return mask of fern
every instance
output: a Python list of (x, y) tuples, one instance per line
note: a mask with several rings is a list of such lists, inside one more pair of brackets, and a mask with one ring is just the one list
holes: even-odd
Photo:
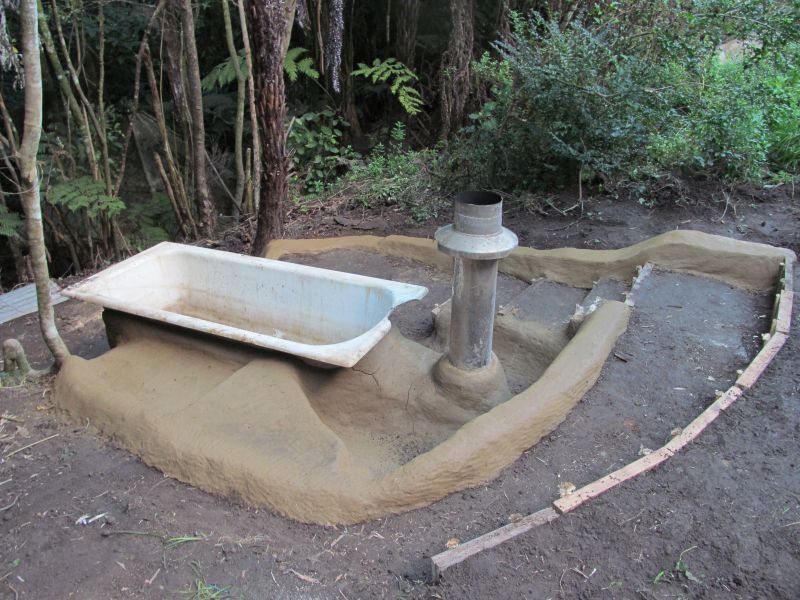
[(299, 47), (288, 49), (284, 62), (284, 70), (286, 74), (291, 82), (296, 82), (300, 74), (304, 75), (314, 80), (318, 79), (321, 74), (313, 68), (313, 59), (307, 56), (301, 58), (302, 55), (308, 51), (305, 48)]
[[(284, 62), (284, 71), (291, 82), (296, 82), (300, 74), (315, 80), (319, 79), (319, 73), (313, 68), (313, 59), (309, 57), (301, 57), (307, 50), (301, 47), (288, 49)], [(215, 66), (201, 81), (201, 86), (204, 93), (209, 93), (227, 86), (236, 80), (236, 72), (233, 60), (229, 58)], [(238, 54), (239, 67), (241, 71), (246, 72), (247, 67), (243, 49)]]
[[(209, 93), (217, 89), (222, 89), (237, 79), (233, 61), (231, 57), (215, 66), (201, 81), (201, 88), (204, 93)], [(244, 55), (244, 50), (241, 50), (237, 57), (239, 64), (240, 70), (247, 70), (246, 61)]]
[(22, 224), (22, 220), (18, 214), (10, 212), (5, 204), (0, 204), (0, 237), (10, 237), (16, 234), (18, 227)]
[(96, 218), (102, 211), (109, 216), (114, 216), (120, 213), (126, 207), (119, 198), (105, 194), (105, 185), (100, 181), (95, 180), (88, 176), (83, 176), (72, 180), (61, 182), (51, 187), (46, 194), (47, 201), (52, 205), (64, 207), (70, 212), (76, 212), (86, 208), (89, 218)]
[(403, 63), (391, 57), (383, 61), (376, 58), (370, 66), (360, 62), (358, 68), (352, 72), (353, 76), (366, 78), (371, 80), (373, 84), (384, 83), (389, 86), (390, 93), (396, 97), (403, 108), (410, 115), (415, 115), (421, 112), (425, 102), (418, 90), (411, 85), (418, 80), (417, 75)]

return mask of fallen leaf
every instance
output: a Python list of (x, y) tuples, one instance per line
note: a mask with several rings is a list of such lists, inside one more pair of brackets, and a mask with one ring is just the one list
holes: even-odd
[(560, 496), (564, 497), (573, 493), (577, 489), (575, 484), (568, 482), (561, 482), (558, 487)]

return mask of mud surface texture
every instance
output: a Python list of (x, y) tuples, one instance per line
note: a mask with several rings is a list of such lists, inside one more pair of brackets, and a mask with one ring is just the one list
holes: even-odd
[[(557, 426), (592, 384), (628, 320), (630, 308), (618, 301), (610, 301), (588, 317), (571, 340), (567, 335), (570, 313), (587, 291), (556, 285), (529, 285), (505, 275), (502, 296), (518, 293), (511, 302), (516, 308), (497, 317), (498, 358), (482, 372), (448, 370), (441, 353), (404, 337), (399, 328), (393, 331), (352, 369), (318, 369), (283, 354), (257, 351), (109, 311), (105, 317), (114, 349), (92, 362), (74, 356), (66, 362), (55, 384), (55, 404), (76, 422), (88, 422), (166, 474), (209, 491), (309, 523), (353, 523), (426, 505), (455, 491), (486, 482)], [(426, 265), (394, 258), (395, 276), (423, 284)], [(340, 265), (372, 264), (383, 256), (376, 252), (367, 260), (364, 252), (339, 253)], [(555, 303), (561, 315), (535, 309)], [(434, 338), (446, 339), (448, 324)]]
[[(512, 514), (536, 511), (558, 494), (556, 483), (570, 481), (580, 485), (636, 457), (641, 446), (656, 445), (713, 399), (713, 389), (725, 389), (739, 366), (735, 338), (751, 353), (768, 307), (763, 296), (751, 297), (739, 330), (717, 330), (710, 338), (730, 347), (731, 355), (700, 356), (716, 347), (702, 342), (703, 330), (677, 321), (682, 309), (667, 310), (679, 327), (662, 348), (660, 339), (646, 339), (648, 320), (640, 297), (629, 326), (597, 384), (560, 427), (488, 485), (452, 495), (426, 508), (353, 527), (331, 528), (299, 524), (264, 511), (243, 507), (167, 478), (82, 425), (67, 424), (54, 419), (49, 380), (0, 392), (4, 417), (0, 434), (0, 598), (190, 598), (202, 585), (217, 586), (233, 598), (677, 598), (796, 598), (800, 589), (798, 434), (800, 430), (800, 346), (794, 333), (759, 383), (687, 448), (658, 469), (621, 486), (572, 513), (449, 570), (437, 586), (424, 583), (427, 556), (442, 551), (448, 538), (469, 539), (506, 523)], [(652, 210), (609, 202), (586, 206), (592, 215), (567, 229), (572, 218), (542, 219), (522, 212), (506, 216), (506, 223), (521, 235), (523, 245), (616, 248), (674, 228), (695, 228), (798, 249), (798, 216), (787, 203), (752, 204), (740, 198), (736, 218), (688, 208)], [(55, 308), (71, 351), (87, 359), (107, 348), (98, 310), (69, 301)], [(2, 336), (21, 338), (35, 367), (45, 366), (46, 355), (34, 316), (3, 325)], [(591, 427), (595, 408), (612, 427)], [(609, 447), (626, 449), (626, 456), (601, 456)], [(413, 235), (429, 235), (435, 225), (406, 230)], [(75, 524), (82, 516), (105, 514), (88, 525)], [(56, 435), (49, 440), (10, 456), (17, 448)], [(347, 233), (345, 228), (331, 227), (327, 234)], [(685, 368), (685, 354), (699, 369)]]

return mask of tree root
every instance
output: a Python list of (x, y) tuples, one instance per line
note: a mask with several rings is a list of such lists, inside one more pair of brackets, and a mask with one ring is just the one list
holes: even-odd
[(3, 369), (0, 373), (0, 387), (11, 387), (20, 385), (27, 380), (34, 379), (51, 373), (52, 369), (36, 370), (31, 368), (23, 347), (17, 339), (11, 338), (4, 341), (2, 347)]

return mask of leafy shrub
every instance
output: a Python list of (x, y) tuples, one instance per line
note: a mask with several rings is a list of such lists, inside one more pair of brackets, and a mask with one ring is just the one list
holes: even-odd
[(302, 182), (307, 191), (320, 192), (336, 179), (339, 171), (344, 169), (353, 152), (349, 146), (343, 146), (341, 140), (343, 129), (350, 126), (345, 120), (329, 109), (318, 112), (309, 112), (292, 119), (288, 130), (287, 143), (292, 153), (292, 166), (295, 171), (294, 176)]
[(88, 176), (83, 176), (70, 180), (61, 182), (54, 185), (47, 190), (46, 197), (47, 201), (54, 206), (60, 207), (71, 213), (78, 213), (84, 210), (92, 220), (103, 214), (112, 217), (118, 214), (125, 208), (125, 204), (117, 197), (107, 195), (103, 182), (95, 180)]
[(715, 56), (701, 64), (695, 73), (681, 65), (669, 64), (662, 79), (673, 84), (667, 95), (671, 108), (669, 127), (652, 132), (649, 142), (650, 159), (658, 166), (666, 168), (679, 168), (726, 178), (758, 180), (766, 170), (769, 134), (762, 87), (757, 70), (747, 68), (742, 61), (720, 62)]
[(562, 32), (556, 22), (534, 15), (529, 19), (515, 18), (511, 40), (497, 44), (499, 59), (485, 55), (475, 69), (478, 77), (491, 85), (491, 97), (479, 111), (470, 115), (471, 122), (455, 146), (454, 158), (460, 169), (468, 168), (474, 183), (487, 186), (500, 185), (522, 188), (532, 187), (544, 178), (555, 177), (561, 180), (576, 178), (583, 168), (605, 173), (614, 172), (642, 159), (649, 122), (653, 117), (652, 96), (648, 91), (649, 66), (633, 55), (620, 55), (607, 35), (593, 33), (576, 22)]
[(345, 178), (342, 186), (354, 189), (353, 198), (364, 207), (379, 203), (408, 212), (414, 221), (424, 221), (436, 215), (441, 206), (439, 195), (439, 187), (434, 181), (439, 153), (437, 149), (413, 150), (403, 150), (401, 144), (404, 134), (402, 127), (395, 124), (392, 136), (395, 141), (388, 147), (378, 143), (369, 155), (362, 160), (352, 162), (350, 171)]
[(0, 204), (0, 237), (10, 237), (16, 235), (23, 222), (19, 214), (9, 211), (5, 204)]
[(313, 57), (303, 56), (307, 51), (304, 47), (296, 47), (288, 50), (284, 60), (284, 70), (291, 83), (296, 82), (301, 74), (313, 80), (319, 79), (320, 74), (314, 67)]
[(770, 158), (775, 168), (795, 174), (800, 173), (800, 44), (793, 44), (788, 49), (783, 58), (785, 62), (780, 63), (765, 78), (765, 96), (769, 99), (767, 116), (769, 123), (769, 136)]
[[(284, 71), (290, 82), (296, 82), (301, 74), (316, 81), (320, 75), (313, 66), (313, 58), (303, 55), (308, 51), (300, 46), (288, 50), (284, 60)], [(229, 57), (215, 66), (201, 81), (201, 85), (203, 93), (210, 93), (216, 90), (225, 88), (236, 80), (236, 74), (235, 65), (231, 57)], [(244, 73), (248, 72), (243, 48), (238, 54), (239, 69)]]
[(149, 198), (130, 203), (124, 215), (126, 223), (131, 232), (129, 241), (135, 248), (142, 250), (163, 241), (171, 240), (177, 229), (176, 219), (168, 197), (161, 193), (155, 193)]
[[(473, 66), (479, 83), (489, 88), (485, 101), (450, 147), (450, 167), (452, 172), (466, 172), (471, 184), (518, 190), (567, 181), (594, 173), (624, 179), (636, 179), (675, 169), (730, 179), (759, 180), (773, 167), (796, 173), (799, 155), (800, 117), (797, 51), (783, 11), (776, 16), (779, 32), (769, 38), (772, 45), (745, 42), (735, 59), (720, 60), (714, 37), (749, 35), (740, 25), (739, 11), (760, 15), (760, 3), (748, 1), (732, 7), (724, 0), (705, 0), (706, 14), (687, 11), (679, 7), (657, 9), (670, 12), (660, 17), (672, 27), (632, 29), (604, 13), (588, 19), (587, 26), (575, 20), (562, 31), (556, 19), (547, 20), (534, 12), (528, 19), (514, 14), (512, 35)], [(716, 11), (716, 6), (729, 6), (725, 11)]]

